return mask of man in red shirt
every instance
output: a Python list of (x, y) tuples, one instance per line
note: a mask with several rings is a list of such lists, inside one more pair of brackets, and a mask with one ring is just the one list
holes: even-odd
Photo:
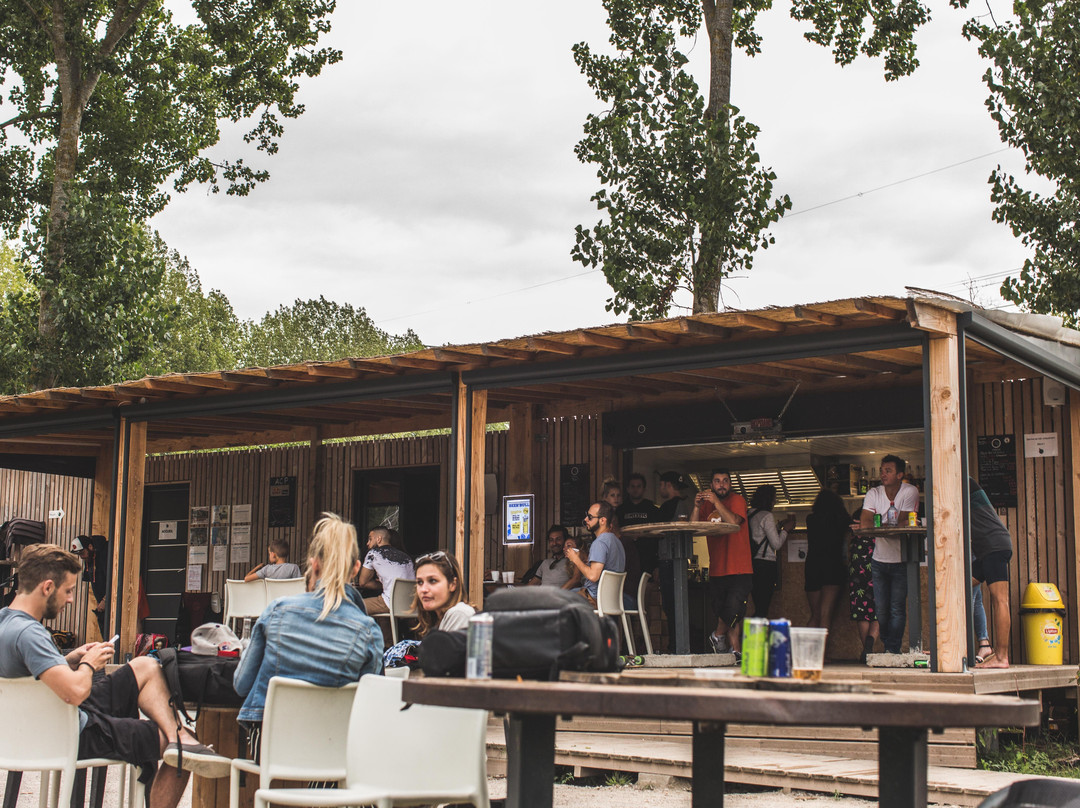
[(711, 489), (697, 494), (692, 521), (713, 521), (741, 525), (737, 532), (708, 537), (709, 562), (709, 585), (712, 608), (717, 617), (717, 627), (708, 639), (716, 653), (739, 653), (741, 648), (740, 627), (752, 586), (753, 572), (746, 503), (742, 496), (732, 490), (730, 472), (726, 469), (713, 469), (711, 477)]

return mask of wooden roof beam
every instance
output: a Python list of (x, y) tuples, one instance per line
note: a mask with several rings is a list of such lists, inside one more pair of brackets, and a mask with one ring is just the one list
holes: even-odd
[(233, 385), (221, 378), (221, 374), (217, 373), (212, 373), (208, 374), (184, 374), (183, 378), (187, 382), (196, 386), (206, 388), (227, 390), (233, 388)]
[(808, 321), (830, 326), (840, 326), (843, 322), (843, 318), (837, 315), (819, 311), (810, 307), (802, 306), (795, 306), (793, 310), (794, 316), (801, 320)]
[(189, 383), (158, 378), (148, 378), (145, 381), (147, 387), (152, 390), (159, 390), (165, 392), (171, 392), (187, 394), (199, 393), (203, 388), (197, 385)]
[(264, 369), (265, 374), (268, 378), (286, 381), (311, 381), (312, 374), (305, 370), (286, 367), (270, 367)]
[(454, 350), (446, 348), (436, 348), (432, 350), (436, 360), (453, 363), (468, 365), (481, 365), (485, 366), (489, 364), (489, 360), (482, 354), (475, 354), (459, 350)]
[(424, 370), (431, 370), (440, 371), (444, 370), (449, 366), (446, 362), (424, 359), (419, 357), (407, 356), (392, 356), (390, 359), (391, 364), (396, 367), (413, 368)]
[(894, 321), (904, 319), (908, 316), (906, 310), (897, 310), (868, 300), (860, 299), (855, 299), (854, 304), (856, 309), (861, 312), (879, 318)]
[(631, 344), (629, 341), (605, 335), (583, 330), (574, 331), (574, 336), (579, 339), (585, 344), (595, 346), (618, 350), (626, 350)]
[(744, 312), (736, 312), (735, 316), (738, 323), (745, 327), (777, 333), (783, 332), (787, 329), (785, 324), (762, 316), (749, 314)]
[(537, 355), (535, 352), (531, 351), (509, 348), (495, 345), (485, 345), (480, 349), (483, 356), (495, 358), (516, 360), (521, 361), (530, 361), (535, 359)]
[(310, 376), (321, 378), (336, 378), (355, 379), (359, 378), (361, 368), (356, 368), (351, 361), (349, 367), (312, 363), (305, 365)]
[(279, 381), (275, 379), (269, 378), (260, 370), (257, 372), (250, 373), (238, 372), (222, 372), (220, 375), (223, 380), (233, 385), (249, 385), (263, 387), (278, 387)]
[(694, 320), (682, 319), (679, 323), (680, 330), (685, 334), (697, 337), (709, 337), (724, 340), (729, 339), (733, 332), (728, 328)]
[(528, 337), (527, 344), (532, 350), (569, 356), (575, 356), (579, 354), (581, 350), (580, 346), (573, 345), (539, 337)]
[(651, 327), (647, 324), (632, 323), (628, 324), (624, 327), (628, 336), (637, 340), (644, 340), (654, 342), (660, 342), (668, 344), (675, 344), (680, 340), (677, 334)]
[(904, 373), (921, 368), (921, 362), (918, 366), (907, 365), (870, 358), (857, 355), (847, 355), (838, 361), (852, 366), (879, 372), (900, 373)]
[(713, 383), (720, 381), (751, 384), (767, 387), (775, 387), (780, 384), (774, 378), (775, 374), (759, 374), (725, 367), (704, 369), (693, 371), (681, 371), (679, 375), (697, 377)]
[[(382, 374), (400, 375), (404, 373), (404, 369), (390, 364), (371, 360), (357, 359), (349, 359), (349, 367), (357, 371)], [(322, 367), (328, 371), (336, 369), (337, 366), (323, 365)]]
[(49, 400), (82, 403), (87, 403), (87, 398), (77, 389), (74, 390), (70, 389), (53, 389), (42, 391), (41, 395)]

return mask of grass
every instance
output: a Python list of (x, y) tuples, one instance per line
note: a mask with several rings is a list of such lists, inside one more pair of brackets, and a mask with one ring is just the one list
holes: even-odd
[(1065, 777), (1080, 779), (1080, 748), (1075, 741), (1071, 741), (1060, 735), (1048, 735), (1035, 739), (1002, 739), (998, 753), (990, 753), (979, 750), (979, 769), (1045, 776)]

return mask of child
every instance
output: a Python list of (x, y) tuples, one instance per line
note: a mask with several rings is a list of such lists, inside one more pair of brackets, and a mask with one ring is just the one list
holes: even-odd
[(289, 545), (285, 540), (275, 539), (270, 542), (268, 552), (269, 563), (259, 565), (251, 570), (243, 579), (247, 582), (266, 578), (279, 579), (285, 579), (298, 578), (302, 576), (300, 568), (294, 563), (288, 563), (289, 551)]

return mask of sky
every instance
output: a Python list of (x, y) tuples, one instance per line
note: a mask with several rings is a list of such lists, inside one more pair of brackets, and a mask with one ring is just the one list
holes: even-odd
[[(623, 319), (604, 310), (610, 291), (601, 273), (571, 261), (575, 225), (594, 226), (600, 217), (589, 197), (600, 188), (594, 170), (573, 155), (587, 114), (602, 111), (571, 58), (575, 41), (606, 48), (607, 30), (600, 0), (559, 0), (523, 5), (494, 0), (404, 4), (340, 0), (326, 43), (344, 51), (344, 60), (300, 87), (306, 114), (287, 124), (278, 155), (252, 158), (271, 171), (271, 179), (245, 198), (209, 194), (199, 187), (179, 195), (152, 223), (170, 246), (188, 257), (206, 286), (225, 291), (240, 316), (256, 318), (284, 303), (321, 296), (363, 307), (379, 326), (396, 334), (412, 328), (426, 344), (469, 343), (611, 323)], [(785, 2), (758, 18), (764, 52), (753, 59), (737, 53), (733, 67), (731, 102), (762, 130), (757, 144), (763, 162), (777, 173), (775, 192), (790, 195), (794, 209), (771, 229), (777, 243), (756, 255), (752, 273), (726, 280), (721, 307), (751, 309), (865, 295), (905, 295), (905, 286), (935, 289), (991, 306), (1004, 305), (996, 292), (1002, 278), (1022, 267), (1026, 252), (1006, 226), (991, 220), (988, 177), (998, 163), (1018, 175), (1024, 166), (1016, 153), (1005, 149), (985, 108), (984, 64), (960, 32), (964, 20), (988, 6), (958, 11), (936, 3), (933, 21), (918, 33), (920, 68), (910, 77), (886, 84), (880, 60), (863, 59), (845, 69), (834, 64), (830, 51), (805, 41)], [(698, 82), (706, 88), (708, 40), (704, 33), (687, 45)], [(220, 155), (241, 156), (240, 127), (224, 129)], [(688, 313), (689, 293), (678, 296), (672, 315)]]

